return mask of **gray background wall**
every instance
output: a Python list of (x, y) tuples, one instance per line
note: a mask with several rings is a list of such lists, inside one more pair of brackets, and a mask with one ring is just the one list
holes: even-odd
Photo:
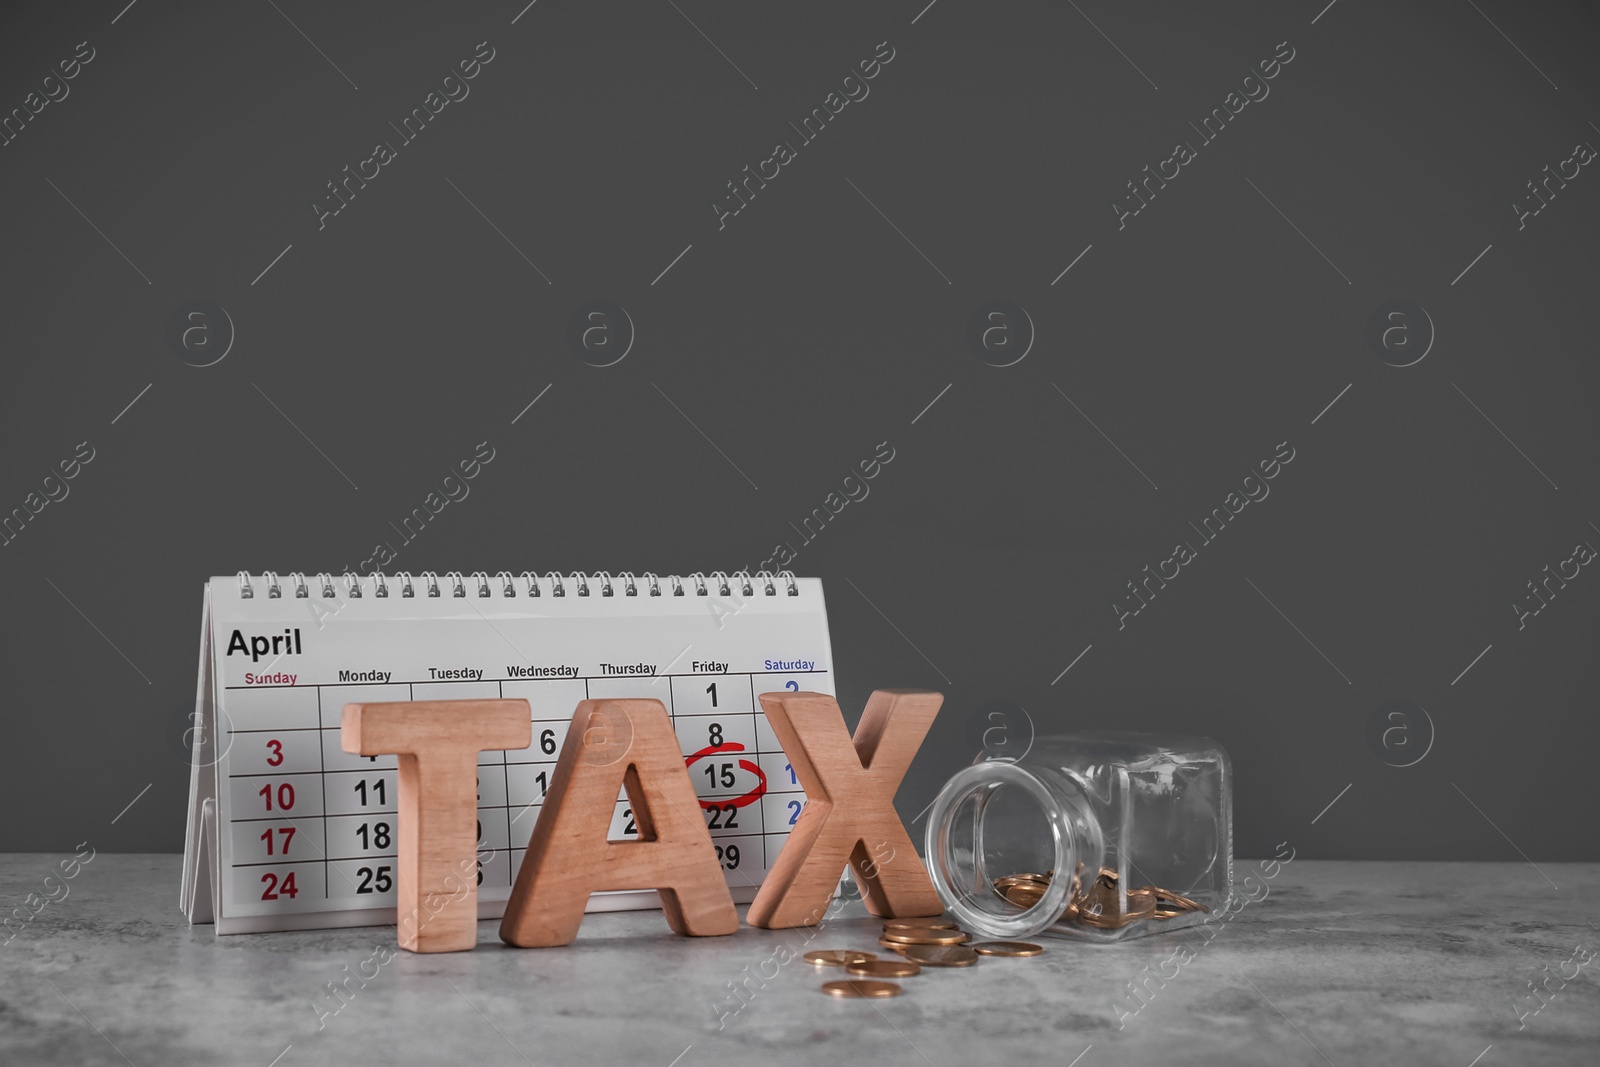
[[(793, 562), (827, 583), (842, 699), (852, 720), (873, 686), (937, 686), (948, 706), (898, 799), (910, 820), (968, 753), (973, 719), (989, 700), (1015, 701), (1039, 730), (1096, 727), (1205, 732), (1227, 745), (1237, 766), (1237, 851), (1260, 856), (1284, 839), (1319, 857), (1600, 859), (1591, 811), (1599, 578), (1586, 566), (1536, 615), (1517, 618), (1527, 583), (1599, 539), (1592, 313), (1600, 181), (1587, 167), (1521, 228), (1511, 204), (1580, 142), (1598, 145), (1594, 15), (1579, 3), (1338, 2), (792, 5), (496, 3), (110, 3), (7, 5), (0, 42), (0, 108), (16, 108), (84, 40), (95, 56), (0, 154), (6, 210), (2, 510), (9, 513), (85, 440), (95, 458), (5, 546), (0, 850), (181, 848), (201, 587), (208, 574), (353, 566), (481, 440), (497, 457), (388, 569), (709, 571), (758, 564), (881, 441), (896, 458)], [(894, 60), (723, 230), (710, 205), (885, 40)], [(321, 230), (312, 203), (485, 40), (495, 59)], [(573, 309), (600, 297), (626, 308), (637, 338), (620, 364), (589, 366), (565, 342)], [(967, 343), (968, 317), (994, 298), (1024, 307), (1037, 336), (1021, 363), (988, 366)], [(1437, 335), (1422, 361), (1395, 368), (1366, 337), (1373, 311), (1394, 298), (1422, 305)], [(220, 363), (191, 367), (167, 338), (173, 311), (198, 298), (225, 308), (236, 336)], [(1211, 545), (1190, 531), (1283, 441), (1296, 457)], [(1191, 130), (1285, 40), (1295, 57), (1210, 145)], [(1182, 139), (1199, 155), (1121, 230), (1111, 203)], [(1186, 538), (1199, 554), (1122, 630), (1113, 603)]]

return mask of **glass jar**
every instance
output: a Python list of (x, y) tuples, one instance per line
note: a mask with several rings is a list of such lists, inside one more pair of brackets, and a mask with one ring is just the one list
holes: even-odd
[(1226, 909), (1232, 892), (1232, 768), (1223, 747), (1209, 738), (1121, 733), (1086, 733), (1040, 737), (1017, 759), (984, 759), (960, 770), (944, 786), (930, 809), (924, 854), (935, 888), (963, 928), (991, 938), (1025, 938), (1045, 932), (1105, 943), (1190, 926)]

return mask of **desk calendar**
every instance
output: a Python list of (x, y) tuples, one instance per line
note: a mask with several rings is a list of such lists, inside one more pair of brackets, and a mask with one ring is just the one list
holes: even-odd
[[(774, 690), (836, 691), (821, 580), (768, 575), (668, 578), (596, 575), (459, 575), (212, 577), (205, 589), (184, 877), (179, 904), (192, 922), (215, 922), (218, 934), (395, 923), (396, 757), (348, 755), (339, 743), (342, 707), (354, 702), (523, 697), (530, 703), (534, 742), (527, 750), (485, 752), (479, 757), (479, 918), (501, 916), (574, 710), (583, 699), (614, 697), (658, 698), (669, 710), (734, 900), (749, 903), (801, 810), (805, 796), (756, 698)], [(656, 892), (596, 893), (590, 911), (657, 907)], [(624, 841), (637, 832), (625, 795), (619, 795), (610, 837)]]

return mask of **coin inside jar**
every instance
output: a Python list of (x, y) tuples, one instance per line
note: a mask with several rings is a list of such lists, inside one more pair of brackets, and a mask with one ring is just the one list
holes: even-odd
[(820, 966), (843, 966), (853, 963), (876, 960), (876, 954), (857, 950), (816, 950), (804, 954), (803, 958), (805, 962)]
[(979, 954), (967, 945), (907, 945), (902, 952), (906, 958), (925, 966), (946, 967), (958, 967), (969, 966), (978, 962)]
[(1031, 908), (1040, 902), (1045, 894), (1045, 888), (1042, 884), (1034, 883), (1018, 883), (1006, 887), (1000, 890), (1001, 895), (1009, 902), (1023, 908)]
[(825, 994), (839, 998), (883, 998), (899, 995), (902, 991), (902, 986), (893, 982), (868, 980), (847, 980), (843, 981), (830, 981), (822, 984), (821, 989)]
[(1003, 876), (995, 879), (995, 884), (1002, 887), (1009, 884), (1024, 883), (1047, 883), (1053, 879), (1053, 872), (1046, 873), (1023, 872), (1015, 874)]
[(1181, 911), (1197, 910), (1202, 911), (1210, 911), (1208, 907), (1182, 895), (1159, 887), (1153, 887), (1152, 891), (1156, 898), (1159, 910), (1164, 907), (1168, 910)]
[(1005, 957), (1030, 957), (1042, 954), (1044, 950), (1042, 946), (1033, 943), (1012, 941), (976, 942), (970, 946), (977, 954)]
[(1043, 890), (1049, 886), (1050, 878), (1028, 874), (999, 877), (994, 880), (994, 887), (1003, 893), (1009, 889), (1020, 888), (1026, 888)]
[(907, 960), (872, 960), (847, 964), (845, 968), (847, 974), (856, 977), (883, 979), (895, 979), (913, 976), (921, 972), (920, 964)]
[(1148, 888), (1129, 890), (1125, 897), (1126, 906), (1113, 886), (1099, 879), (1082, 901), (1077, 919), (1080, 923), (1099, 929), (1120, 929), (1138, 920), (1155, 917), (1156, 901), (1154, 892)]
[(1126, 891), (1127, 910), (1130, 914), (1153, 910), (1157, 898), (1153, 889), (1149, 887), (1142, 887)]

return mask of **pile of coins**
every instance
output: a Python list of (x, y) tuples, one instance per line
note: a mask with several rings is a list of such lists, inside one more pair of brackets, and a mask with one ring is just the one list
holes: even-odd
[(954, 922), (941, 917), (894, 919), (886, 920), (878, 944), (898, 954), (899, 959), (880, 959), (875, 952), (851, 950), (819, 950), (806, 953), (803, 960), (817, 966), (840, 966), (851, 977), (845, 980), (824, 982), (821, 987), (822, 993), (841, 998), (881, 998), (899, 995), (903, 990), (897, 979), (918, 975), (923, 967), (964, 967), (974, 965), (981, 955), (1012, 957), (1038, 956), (1044, 951), (1040, 945), (1023, 942), (991, 942), (971, 943), (971, 935), (959, 929)]
[[(1102, 867), (1094, 881), (1084, 888), (1081, 868), (1074, 874), (1068, 905), (1059, 923), (1105, 930), (1117, 930), (1143, 920), (1166, 920), (1192, 911), (1210, 911), (1206, 906), (1175, 892), (1154, 886), (1143, 886), (1127, 890), (1125, 895), (1118, 892), (1119, 877), (1116, 871)], [(1053, 880), (1053, 872), (1012, 874), (994, 879), (994, 890), (1008, 901), (1022, 908), (1031, 908), (1040, 901)]]

